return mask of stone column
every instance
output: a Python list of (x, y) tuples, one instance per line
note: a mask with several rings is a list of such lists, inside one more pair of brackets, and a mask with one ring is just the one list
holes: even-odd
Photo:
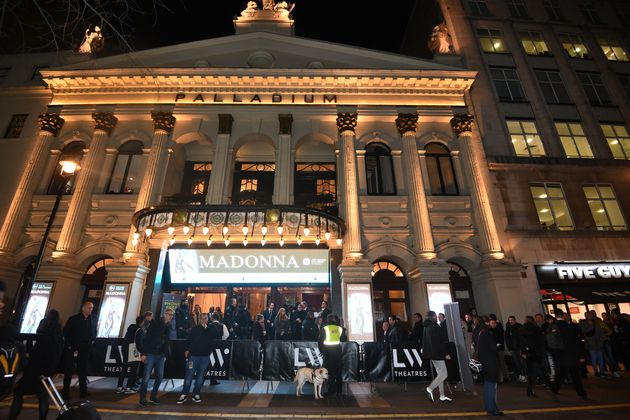
[(342, 182), (344, 186), (345, 200), (344, 210), (345, 210), (344, 220), (346, 224), (346, 231), (344, 239), (344, 253), (343, 260), (352, 259), (357, 260), (362, 258), (363, 254), (361, 240), (361, 223), (360, 219), (356, 161), (355, 146), (355, 128), (357, 124), (357, 113), (339, 113), (336, 120), (340, 139), (341, 159), (343, 167), (340, 173), (342, 177)]
[(226, 175), (230, 164), (229, 159), (229, 154), (230, 138), (234, 119), (231, 114), (218, 114), (219, 124), (219, 128), (213, 158), (210, 184), (206, 199), (206, 204), (224, 204), (224, 195)]
[(45, 113), (38, 116), (40, 131), (34, 143), (28, 160), (22, 171), (19, 182), (0, 231), (0, 256), (10, 257), (19, 244), (21, 230), (30, 212), (30, 206), (33, 195), (39, 182), (39, 178), (49, 152), (50, 143), (60, 130), (64, 122), (58, 113)]
[(402, 138), (403, 162), (406, 173), (406, 180), (408, 187), (409, 206), (411, 210), (411, 222), (415, 233), (414, 240), (417, 252), (417, 257), (424, 260), (429, 260), (436, 257), (428, 208), (423, 179), (418, 157), (418, 150), (416, 140), (416, 130), (418, 122), (418, 114), (414, 113), (412, 114), (399, 114), (395, 122), (399, 133)]
[(501, 246), (488, 194), (487, 177), (482, 166), (485, 160), (480, 144), (472, 139), (472, 132), (473, 116), (464, 114), (457, 114), (451, 120), (451, 125), (454, 133), (458, 138), (461, 152), (463, 167), (466, 177), (469, 181), (470, 195), (479, 235), (479, 246), (484, 258), (499, 260), (505, 256), (501, 250)]
[(117, 118), (111, 113), (96, 113), (92, 115), (95, 125), (92, 141), (87, 154), (82, 161), (82, 168), (77, 174), (77, 179), (68, 210), (53, 257), (70, 257), (79, 248), (86, 217), (89, 211), (92, 192), (100, 174), (105, 157), (105, 151), (108, 139), (117, 122)]
[(292, 145), (292, 126), (293, 118), (291, 114), (279, 114), (279, 121), (280, 125), (278, 142), (276, 150), (276, 172), (274, 178), (274, 185), (273, 204), (293, 204), (294, 164), (294, 151)]
[[(153, 112), (151, 116), (153, 120), (154, 128), (154, 134), (149, 155), (147, 160), (146, 167), (136, 204), (135, 212), (154, 204), (160, 192), (163, 181), (164, 166), (166, 165), (168, 157), (168, 145), (171, 134), (175, 124), (176, 120), (172, 113), (164, 112)], [(131, 229), (128, 240), (125, 255), (126, 259), (135, 257), (139, 257), (136, 248), (132, 243), (133, 229)]]

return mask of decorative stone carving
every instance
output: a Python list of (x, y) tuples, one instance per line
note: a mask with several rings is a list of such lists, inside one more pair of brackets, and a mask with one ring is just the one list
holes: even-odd
[(443, 22), (433, 28), (432, 33), (430, 39), (428, 43), (429, 48), (433, 53), (444, 54), (454, 54), (454, 50), (453, 46), (452, 39), (448, 31), (447, 25)]
[(290, 14), (293, 9), (295, 5), (293, 4), (289, 5), (286, 1), (282, 1), (276, 4), (275, 4), (273, 8), (275, 17), (283, 19), (288, 19)]
[(116, 125), (118, 120), (113, 113), (109, 112), (102, 112), (98, 113), (93, 113), (92, 117), (95, 123), (95, 130), (100, 130), (106, 132), (109, 136)]
[(170, 112), (152, 112), (151, 116), (153, 120), (154, 130), (162, 130), (168, 132), (166, 133), (171, 133), (175, 125), (176, 119)]
[(400, 113), (395, 121), (396, 125), (398, 131), (401, 136), (408, 132), (415, 132), (417, 128), (418, 122), (418, 113), (404, 114)]
[(468, 133), (472, 132), (472, 126), (474, 119), (473, 115), (465, 114), (456, 114), (450, 121), (451, 126), (454, 133), (458, 138), (464, 133)]
[(336, 121), (339, 133), (346, 131), (350, 131), (354, 132), (357, 124), (358, 113), (338, 113)]
[(56, 136), (61, 129), (65, 121), (58, 113), (44, 113), (39, 115), (38, 119), (40, 130), (48, 132)]
[(84, 38), (82, 43), (78, 51), (81, 54), (87, 54), (99, 52), (104, 49), (104, 38), (102, 34), (100, 26), (95, 26), (93, 31), (90, 28), (86, 29)]
[(280, 126), (279, 134), (284, 135), (291, 135), (292, 133), (292, 127), (293, 119), (292, 114), (279, 114), (279, 128)]
[(231, 134), (232, 128), (233, 123), (234, 119), (231, 114), (218, 114), (219, 124), (218, 134)]
[(275, 6), (275, 1), (273, 0), (263, 0), (263, 10), (273, 10)]
[(258, 6), (256, 2), (254, 1), (248, 1), (247, 6), (247, 8), (241, 12), (241, 16), (246, 17), (254, 17), (256, 14), (258, 10)]

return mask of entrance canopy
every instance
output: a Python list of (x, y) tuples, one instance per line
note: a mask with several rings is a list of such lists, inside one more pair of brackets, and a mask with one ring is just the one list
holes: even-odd
[(541, 289), (553, 289), (587, 303), (611, 303), (630, 302), (630, 262), (598, 262), (594, 263), (560, 263), (535, 266), (538, 279)]

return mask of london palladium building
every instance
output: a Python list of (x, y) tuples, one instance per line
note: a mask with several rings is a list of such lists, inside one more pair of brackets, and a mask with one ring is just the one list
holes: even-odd
[[(44, 56), (2, 57), (3, 83), (2, 123), (7, 129), (1, 146), (3, 184), (0, 199), (4, 219), (0, 233), (0, 273), (10, 286), (9, 297), (31, 273), (58, 193), (61, 197), (22, 323), (54, 307), (64, 319), (78, 311), (82, 299), (92, 299), (99, 314), (99, 336), (117, 337), (143, 310), (160, 310), (186, 296), (191, 305), (222, 307), (234, 296), (255, 315), (271, 301), (279, 305), (305, 301), (317, 309), (323, 299), (349, 323), (351, 338), (369, 340), (376, 336), (376, 323), (393, 314), (408, 322), (414, 312), (441, 311), (445, 302), (459, 301), (461, 311), (523, 315), (539, 308), (524, 305), (521, 269), (504, 250), (504, 211), (486, 162), (481, 135), (466, 105), (475, 72), (433, 61), (295, 37), (292, 17), (269, 10), (247, 9), (235, 21), (235, 35), (104, 58), (61, 57), (51, 68), (38, 69), (46, 86), (27, 81)], [(79, 160), (80, 170), (72, 177), (60, 175), (60, 161)]]

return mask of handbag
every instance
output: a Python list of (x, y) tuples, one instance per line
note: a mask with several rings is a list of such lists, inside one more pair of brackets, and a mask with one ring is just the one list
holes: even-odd
[(141, 361), (141, 355), (137, 348), (135, 341), (138, 330), (137, 330), (134, 335), (134, 341), (128, 344), (128, 357), (127, 361), (130, 362), (137, 362)]

